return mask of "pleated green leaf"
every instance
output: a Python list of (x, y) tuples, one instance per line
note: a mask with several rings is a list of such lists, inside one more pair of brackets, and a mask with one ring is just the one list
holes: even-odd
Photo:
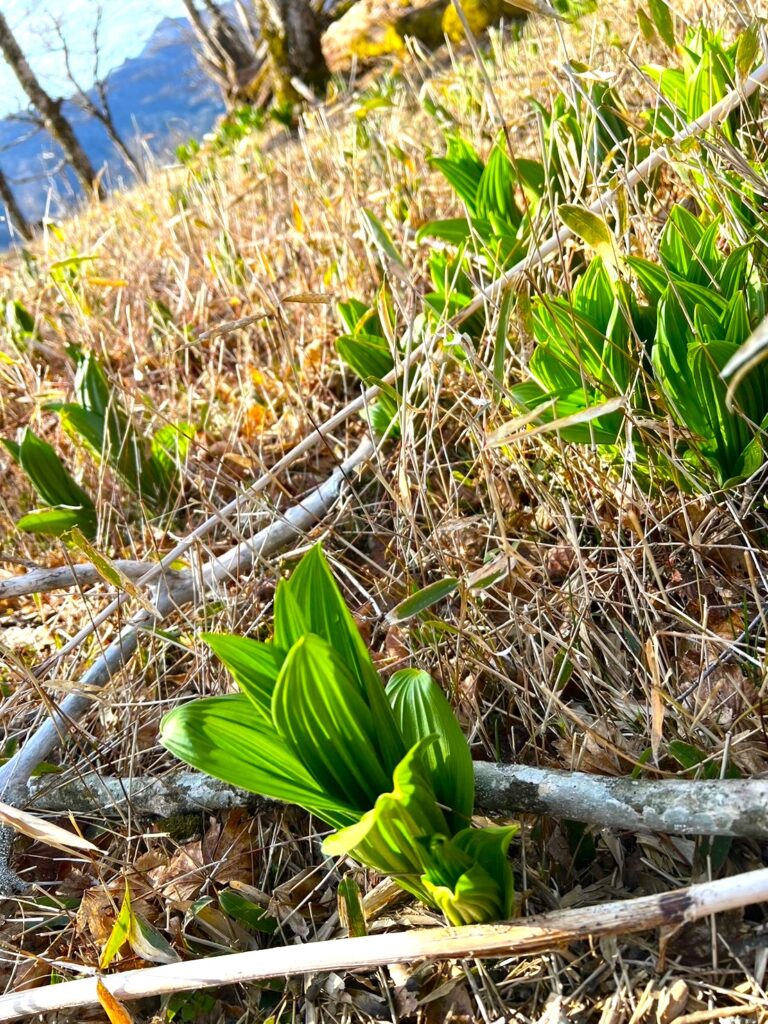
[[(303, 626), (300, 634), (313, 633), (332, 647), (358, 686), (360, 695), (372, 714), (377, 724), (373, 747), (379, 754), (379, 759), (388, 778), (407, 750), (397, 730), (381, 680), (373, 665), (367, 648), (331, 572), (321, 548), (318, 544), (304, 556), (287, 582), (280, 585), (289, 593), (281, 597), (286, 607), (291, 604), (294, 617), (300, 616)], [(290, 643), (284, 642), (289, 631), (283, 622), (285, 615), (278, 621), (280, 610), (277, 594), (275, 605), (275, 642), (287, 650), (298, 638), (292, 634)], [(298, 619), (292, 629), (298, 629)]]
[(373, 805), (378, 795), (389, 788), (390, 776), (378, 759), (376, 747), (377, 721), (361, 695), (358, 685), (337, 652), (322, 638), (310, 633), (301, 638), (290, 650), (282, 667), (275, 689), (272, 704), (274, 725), (320, 788), (363, 812)]
[(514, 892), (512, 871), (507, 858), (508, 846), (517, 828), (513, 826), (464, 830), (451, 838), (436, 836), (431, 839), (429, 849), (429, 862), (421, 881), (432, 900), (441, 910), (451, 924), (458, 925), (487, 922), (507, 918), (511, 915)]
[(386, 690), (397, 724), (409, 748), (431, 734), (436, 740), (424, 749), (423, 760), (428, 771), (437, 800), (446, 809), (445, 813), (452, 831), (460, 830), (469, 824), (474, 804), (474, 780), (472, 760), (469, 746), (450, 705), (440, 688), (427, 672), (412, 669), (407, 669), (394, 673)]
[(197, 700), (174, 709), (161, 722), (161, 743), (177, 757), (201, 771), (238, 787), (263, 796), (298, 805), (316, 814), (334, 827), (343, 827), (356, 821), (359, 815), (348, 802), (322, 790), (278, 734), (268, 727), (244, 693)]
[(419, 877), (429, 865), (428, 845), (420, 841), (435, 834), (447, 835), (449, 831), (447, 823), (437, 804), (428, 772), (423, 761), (423, 752), (431, 741), (428, 737), (412, 747), (397, 767), (393, 775), (391, 792), (382, 792), (371, 809), (357, 823), (335, 833), (323, 842), (323, 852), (329, 856), (351, 855), (362, 864), (395, 876), (410, 876), (411, 885), (417, 885)]
[(240, 688), (252, 702), (257, 711), (267, 723), (272, 724), (272, 698), (276, 682), (285, 657), (285, 652), (273, 644), (264, 643), (251, 638), (227, 634), (203, 633), (202, 638), (218, 658), (227, 668)]
[(288, 580), (281, 580), (276, 589), (274, 605), (273, 643), (280, 649), (287, 651), (303, 636), (309, 631), (309, 624), (294, 596)]
[(71, 508), (94, 509), (93, 502), (85, 491), (75, 481), (64, 465), (53, 447), (27, 427), (24, 432), (18, 451), (20, 465), (31, 481), (45, 503), (51, 506), (66, 506)]

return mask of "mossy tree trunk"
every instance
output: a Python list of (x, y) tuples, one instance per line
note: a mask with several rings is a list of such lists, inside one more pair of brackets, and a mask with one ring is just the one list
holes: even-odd
[(278, 103), (291, 102), (300, 98), (308, 90), (316, 94), (322, 94), (329, 78), (329, 73), (320, 42), (324, 23), (307, 0), (259, 0), (258, 6), (263, 37), (267, 44), (274, 78), (275, 97)]

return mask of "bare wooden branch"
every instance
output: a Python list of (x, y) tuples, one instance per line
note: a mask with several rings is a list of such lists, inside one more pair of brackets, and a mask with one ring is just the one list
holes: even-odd
[[(88, 563), (54, 568), (40, 568), (0, 580), (0, 600), (14, 599), (36, 593), (44, 593), (74, 587), (85, 587), (105, 582), (103, 577), (93, 565)], [(152, 566), (151, 562), (117, 559), (111, 563), (126, 579), (139, 582)], [(178, 576), (177, 570), (167, 570), (165, 579)]]
[[(311, 943), (301, 946), (291, 945), (123, 972), (100, 979), (118, 1000), (130, 1000), (276, 977), (327, 971), (337, 972), (371, 968), (392, 963), (475, 957), (515, 957), (556, 949), (585, 939), (678, 926), (721, 912), (768, 900), (768, 867), (755, 871), (664, 893), (589, 907), (558, 911), (505, 924), (425, 929)], [(96, 976), (0, 996), (0, 1021), (10, 1021), (26, 1015), (98, 1005)]]
[[(581, 821), (600, 828), (687, 835), (718, 835), (767, 840), (768, 836), (768, 779), (678, 780), (634, 780), (560, 771), (554, 769), (475, 762), (476, 803), (480, 810), (508, 815), (524, 813)], [(116, 814), (129, 807), (135, 815), (168, 817), (202, 810), (217, 811), (259, 800), (256, 796), (194, 771), (176, 771), (162, 778), (119, 778), (90, 773), (73, 777), (43, 776), (29, 781), (29, 805), (46, 811)]]
[(476, 801), (484, 810), (493, 812), (542, 814), (584, 822), (601, 827), (647, 832), (768, 838), (768, 779), (739, 779), (705, 780), (615, 778), (543, 768), (475, 762)]

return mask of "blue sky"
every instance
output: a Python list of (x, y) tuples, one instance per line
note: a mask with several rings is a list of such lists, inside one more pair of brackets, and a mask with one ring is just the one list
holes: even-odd
[[(67, 85), (58, 41), (52, 27), (53, 19), (59, 19), (72, 56), (74, 69), (85, 85), (90, 85), (93, 62), (92, 47), (92, 33), (98, 8), (102, 8), (101, 37), (104, 69), (115, 66), (140, 51), (157, 23), (165, 16), (182, 17), (185, 12), (180, 0), (56, 0), (3, 0), (2, 11), (40, 81), (55, 95), (68, 95), (73, 90)], [(0, 60), (0, 117), (26, 106), (26, 99), (10, 69)]]

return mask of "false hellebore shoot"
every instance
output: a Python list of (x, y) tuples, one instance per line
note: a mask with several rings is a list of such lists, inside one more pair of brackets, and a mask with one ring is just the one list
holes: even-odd
[(443, 691), (427, 673), (409, 668), (395, 673), (385, 688), (319, 546), (304, 556), (289, 580), (280, 581), (275, 597), (273, 642), (267, 643), (234, 635), (206, 634), (204, 640), (233, 676), (240, 693), (196, 700), (173, 710), (162, 722), (162, 744), (179, 758), (217, 778), (266, 797), (300, 805), (336, 829), (322, 844), (329, 856), (350, 855), (365, 866), (392, 876), (402, 887), (445, 915), (450, 924), (489, 922), (511, 915), (514, 883), (507, 853), (516, 826), (475, 828), (471, 825), (474, 797), (473, 768), (468, 745)]

